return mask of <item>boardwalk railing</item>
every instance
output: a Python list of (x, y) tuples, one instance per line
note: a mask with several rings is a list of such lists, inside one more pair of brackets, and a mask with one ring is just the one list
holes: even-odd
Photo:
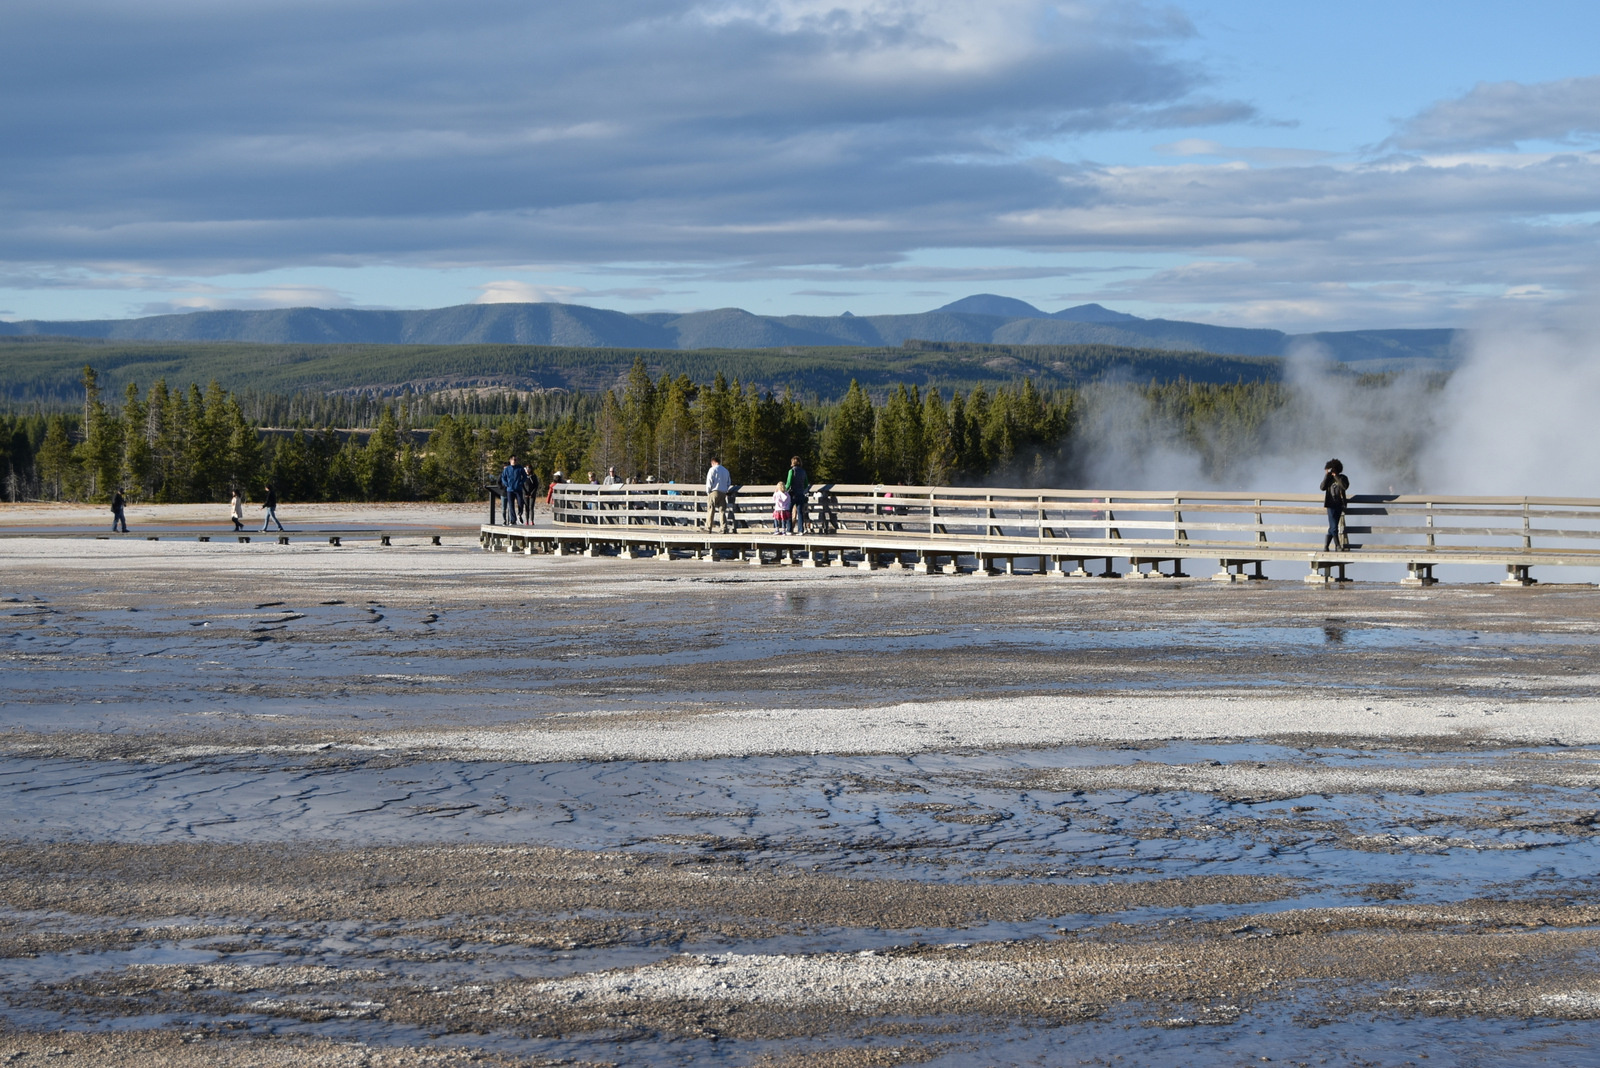
[[(1320, 494), (1189, 493), (854, 485), (814, 487), (807, 505), (807, 532), (787, 541), (773, 531), (770, 488), (741, 487), (732, 494), (733, 529), (715, 535), (719, 544), (746, 544), (749, 552), (822, 553), (915, 554), (920, 564), (969, 556), (985, 571), (993, 562), (1035, 557), (1047, 571), (1049, 562), (1078, 561), (1077, 574), (1086, 574), (1085, 561), (1096, 560), (1128, 560), (1135, 573), (1154, 574), (1166, 562), (1180, 575), (1182, 559), (1221, 560), (1222, 576), (1259, 577), (1262, 561), (1310, 557), (1313, 572), (1327, 579), (1353, 561), (1405, 563), (1409, 581), (1431, 583), (1433, 566), (1443, 562), (1505, 565), (1509, 580), (1526, 585), (1530, 566), (1600, 565), (1600, 499), (1574, 498), (1360, 495), (1352, 496), (1345, 522), (1352, 551), (1323, 551), (1327, 522)], [(669, 546), (707, 539), (708, 493), (698, 484), (591, 485), (560, 484), (553, 495), (553, 532), (541, 537), (600, 543)]]

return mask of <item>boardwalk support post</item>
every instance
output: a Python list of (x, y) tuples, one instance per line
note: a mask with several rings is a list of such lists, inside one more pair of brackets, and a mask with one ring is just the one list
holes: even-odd
[(1507, 578), (1500, 583), (1504, 586), (1526, 587), (1538, 584), (1537, 580), (1533, 579), (1530, 574), (1531, 565), (1510, 563), (1507, 566)]
[[(1262, 572), (1263, 560), (1223, 559), (1218, 561), (1222, 570), (1212, 576), (1212, 581), (1231, 583), (1244, 583), (1264, 580), (1265, 576)], [(1253, 573), (1247, 574), (1244, 568), (1253, 566)]]
[[(1346, 563), (1337, 561), (1321, 561), (1313, 559), (1311, 563), (1311, 572), (1304, 578), (1304, 582), (1311, 584), (1325, 585), (1350, 581), (1345, 574)], [(1337, 569), (1337, 576), (1333, 573)]]
[(1434, 585), (1437, 581), (1433, 575), (1433, 562), (1426, 562), (1412, 561), (1407, 564), (1407, 577), (1401, 580), (1401, 586), (1422, 587)]

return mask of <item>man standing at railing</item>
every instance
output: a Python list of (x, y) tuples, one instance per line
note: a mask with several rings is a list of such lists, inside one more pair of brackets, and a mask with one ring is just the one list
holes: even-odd
[(503, 522), (507, 525), (516, 525), (518, 521), (518, 500), (523, 488), (522, 468), (518, 466), (516, 457), (512, 455), (502, 471), (499, 479), (502, 491)]
[(786, 475), (783, 485), (791, 500), (792, 534), (805, 534), (809, 486), (808, 475), (798, 455), (791, 458), (791, 466)]
[(524, 463), (521, 468), (522, 476), (522, 489), (519, 495), (522, 519), (525, 524), (531, 526), (535, 523), (536, 508), (540, 485), (538, 478), (529, 464)]
[(723, 532), (728, 533), (733, 532), (734, 523), (729, 502), (729, 493), (731, 489), (731, 477), (727, 469), (721, 465), (719, 458), (712, 458), (705, 482), (709, 500), (706, 527), (708, 533), (715, 528), (720, 516)]

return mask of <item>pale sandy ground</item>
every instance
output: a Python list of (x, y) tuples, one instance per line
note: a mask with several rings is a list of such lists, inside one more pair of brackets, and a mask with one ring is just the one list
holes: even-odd
[(1145, 694), (937, 701), (881, 707), (753, 710), (707, 714), (682, 722), (604, 727), (596, 721), (550, 730), (437, 731), (373, 736), (372, 747), (460, 757), (538, 762), (599, 759), (688, 760), (773, 754), (888, 754), (1043, 745), (1100, 745), (1154, 740), (1323, 737), (1431, 740), (1467, 737), (1511, 743), (1600, 745), (1600, 699), (1487, 704), (1458, 697), (1340, 700), (1280, 693), (1209, 697)]

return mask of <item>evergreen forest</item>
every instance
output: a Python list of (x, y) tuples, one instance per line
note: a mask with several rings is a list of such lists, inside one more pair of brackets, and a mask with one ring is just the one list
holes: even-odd
[[(216, 381), (175, 386), (162, 379), (107, 392), (96, 369), (83, 367), (73, 408), (34, 402), (0, 412), (0, 493), (8, 500), (104, 501), (118, 488), (133, 502), (224, 502), (235, 488), (254, 501), (269, 481), (289, 501), (480, 501), (506, 458), (515, 453), (546, 483), (555, 471), (579, 482), (613, 467), (625, 478), (699, 482), (712, 456), (723, 460), (739, 484), (774, 483), (797, 454), (819, 480), (845, 483), (1069, 486), (1094, 443), (1078, 433), (1086, 411), (1107, 389), (1041, 388), (1030, 378), (963, 389), (902, 383), (869, 389), (853, 379), (836, 400), (807, 399), (717, 375), (699, 383), (686, 374), (653, 376), (638, 357), (619, 387), (593, 390), (446, 389), (387, 397), (365, 394), (232, 392)], [(1178, 429), (1185, 441), (1214, 466), (1261, 444), (1269, 420), (1289, 402), (1285, 388), (1276, 381), (1198, 382), (1182, 379), (1113, 387)]]

